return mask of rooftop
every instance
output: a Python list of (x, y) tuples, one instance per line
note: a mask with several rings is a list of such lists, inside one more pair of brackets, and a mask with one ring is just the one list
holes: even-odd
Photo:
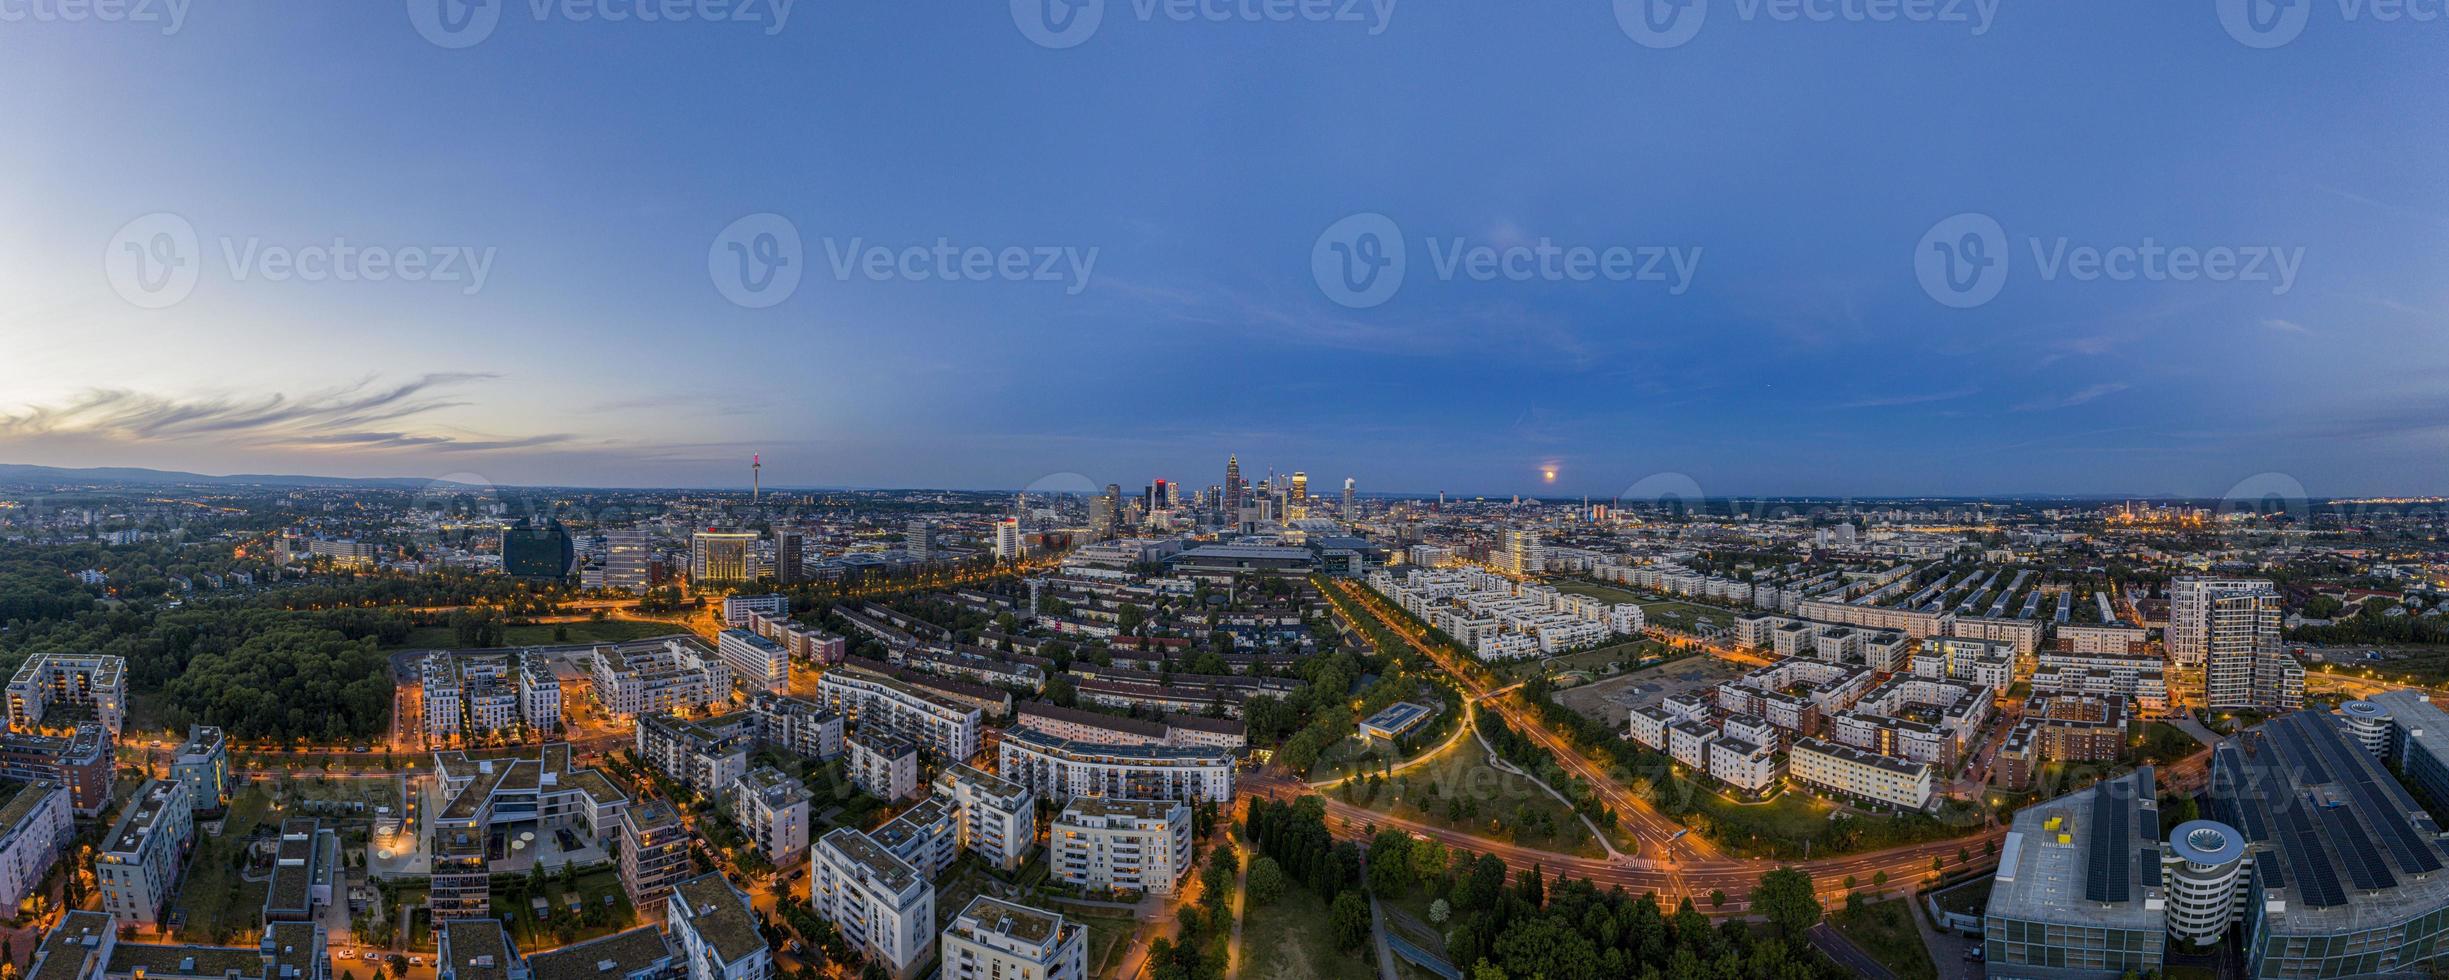
[(531, 954), (526, 960), (534, 980), (617, 980), (648, 969), (671, 958), (672, 950), (662, 930), (650, 924), (590, 941)]
[(2131, 774), (2018, 811), (2002, 849), (1987, 914), (2017, 920), (2105, 926), (2111, 928), (2155, 932), (2164, 928), (2159, 870), (2158, 820), (2152, 768), (2144, 767)]
[(449, 966), (460, 980), (509, 980), (510, 944), (500, 920), (489, 918), (464, 918), (447, 921), (441, 925), (442, 948), (448, 955), (447, 965), (438, 954), (437, 966)]
[(1061, 915), (981, 895), (972, 899), (948, 927), (948, 931), (974, 935), (993, 935), (1006, 936), (1031, 946), (1048, 945), (1064, 928), (1064, 919)]
[[(2336, 934), (2386, 926), (2449, 907), (2449, 886), (2437, 824), (2385, 768), (2348, 738), (2339, 715), (2304, 710), (2277, 718), (2214, 749), (2211, 791), (2203, 816), (2239, 829), (2251, 844), (2257, 881), (2267, 898), (2285, 904), (2266, 913), (2268, 935)], [(2383, 701), (2395, 715), (2438, 711), (2427, 704)]]
[(869, 836), (852, 828), (844, 827), (830, 832), (820, 839), (820, 848), (831, 848), (864, 874), (874, 878), (888, 890), (899, 892), (923, 881), (915, 869)]
[(766, 948), (745, 896), (733, 888), (720, 873), (709, 873), (676, 884), (670, 900), (685, 907), (684, 916), (688, 924), (714, 951), (728, 965)]

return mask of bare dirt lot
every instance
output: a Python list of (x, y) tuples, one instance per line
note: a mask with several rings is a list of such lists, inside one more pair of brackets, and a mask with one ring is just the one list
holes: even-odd
[(1656, 703), (1680, 694), (1705, 692), (1724, 682), (1739, 678), (1745, 670), (1739, 665), (1708, 656), (1695, 656), (1559, 692), (1554, 697), (1561, 704), (1576, 712), (1618, 727), (1624, 725), (1632, 706)]

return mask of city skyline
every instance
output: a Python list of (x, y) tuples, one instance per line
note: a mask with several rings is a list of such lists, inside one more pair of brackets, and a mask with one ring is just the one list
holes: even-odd
[[(1300, 461), (1387, 491), (1611, 497), (1658, 474), (1684, 475), (1712, 494), (2218, 496), (2263, 474), (2282, 473), (2316, 496), (2430, 492), (2449, 477), (2440, 372), (2448, 363), (2438, 91), (2400, 84), (2437, 54), (2427, 31), (2325, 11), (2298, 35), (2265, 47), (2202, 8), (1991, 7), (1974, 22), (1808, 22), (1725, 8), (1691, 39), (1646, 37), (1597, 3), (1541, 12), (1358, 6), (1364, 21), (1211, 23), (1118, 3), (1080, 44), (1035, 35), (1008, 12), (750, 5), (766, 23), (618, 23), (514, 4), (482, 36), (444, 35), (393, 5), (184, 10), (178, 24), (28, 21), (1, 78), (28, 95), (0, 112), (26, 138), (0, 150), (0, 175), (27, 189), (0, 228), (0, 462), (583, 486), (729, 487), (762, 451), (768, 486), (1022, 487), (1053, 473), (1136, 486), (1151, 474), (1211, 484), (1218, 456)], [(721, 280), (776, 255), (789, 285)], [(1994, 258), (2003, 281), (1947, 284)]]

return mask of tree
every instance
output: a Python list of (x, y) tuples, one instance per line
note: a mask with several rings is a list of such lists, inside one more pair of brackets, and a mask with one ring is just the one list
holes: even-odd
[(1369, 941), (1372, 930), (1372, 921), (1369, 904), (1357, 891), (1346, 890), (1337, 895), (1329, 910), (1331, 931), (1338, 945), (1348, 949), (1358, 950)]
[(1451, 909), (1449, 904), (1443, 897), (1432, 901), (1428, 909), (1428, 916), (1431, 923), (1441, 925), (1447, 921), (1451, 914)]
[(1723, 890), (1713, 889), (1708, 896), (1710, 903), (1714, 909), (1722, 908), (1727, 898), (1726, 894)]
[(1285, 885), (1285, 877), (1280, 865), (1271, 857), (1261, 856), (1249, 866), (1246, 884), (1249, 900), (1260, 905), (1271, 905), (1283, 892)]
[(1764, 874), (1750, 896), (1750, 906), (1765, 915), (1773, 926), (1788, 938), (1797, 938), (1824, 916), (1824, 910), (1813, 890), (1812, 881), (1807, 873), (1793, 868), (1781, 868)]

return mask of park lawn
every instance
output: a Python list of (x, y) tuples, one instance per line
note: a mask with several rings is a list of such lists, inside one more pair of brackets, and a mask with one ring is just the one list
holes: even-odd
[(1788, 842), (1809, 839), (1825, 828), (1837, 807), (1832, 803), (1791, 791), (1758, 805), (1741, 805), (1720, 794), (1716, 788), (1687, 783), (1697, 808), (1711, 822), (1706, 838), (1737, 853), (1759, 852), (1776, 842)]
[(1515, 680), (1527, 677), (1533, 671), (1543, 672), (1551, 676), (1568, 672), (1581, 672), (1595, 679), (1621, 674), (1610, 667), (1620, 660), (1636, 664), (1645, 656), (1654, 655), (1660, 646), (1654, 641), (1637, 639), (1580, 652), (1541, 660), (1526, 660), (1504, 665), (1502, 670)]
[(1242, 976), (1251, 980), (1334, 980), (1366, 974), (1359, 950), (1339, 951), (1331, 935), (1326, 904), (1305, 888), (1290, 885), (1273, 903), (1264, 906), (1251, 902), (1246, 911), (1242, 952)]
[(1912, 899), (1899, 898), (1865, 904), (1860, 911), (1840, 911), (1830, 916), (1831, 923), (1840, 932), (1891, 971), (1900, 980), (1937, 980), (1937, 970), (1913, 920)]
[(2180, 760), (2203, 748), (2202, 744), (2176, 726), (2165, 722), (2154, 721), (2141, 726), (2142, 746), (2138, 754), (2141, 760), (2157, 764), (2166, 764)]
[(1593, 597), (1620, 603), (1629, 602), (1641, 605), (1647, 622), (1673, 629), (1691, 631), (1699, 618), (1708, 618), (1716, 621), (1718, 625), (1729, 625), (1742, 614), (1737, 611), (1671, 599), (1662, 599), (1603, 584), (1576, 580), (1548, 582), (1564, 593)]
[[(1595, 857), (1605, 853), (1573, 810), (1526, 777), (1497, 769), (1477, 738), (1466, 737), (1449, 752), (1417, 767), (1397, 774), (1383, 785), (1348, 784), (1329, 791), (1349, 803), (1389, 815), (1508, 841), (1514, 845)], [(1545, 815), (1552, 829), (1534, 833), (1517, 829), (1518, 812)], [(1447, 802), (1458, 799), (1466, 801), (1469, 808), (1459, 814), (1449, 813)]]
[[(513, 647), (622, 642), (638, 639), (687, 633), (690, 629), (682, 624), (654, 621), (606, 620), (506, 625), (502, 630), (502, 647)], [(459, 646), (455, 631), (446, 625), (411, 629), (400, 642), (386, 649), (452, 649)], [(567, 639), (555, 639), (556, 629), (565, 630)]]
[[(618, 932), (635, 924), (638, 918), (619, 880), (617, 869), (606, 867), (580, 873), (574, 887), (564, 884), (559, 870), (546, 874), (541, 892), (512, 898), (508, 884), (495, 884), (490, 897), (496, 914), (513, 912), (509, 926), (514, 942), (522, 949), (554, 947), (582, 942)], [(569, 911), (562, 896), (573, 891), (580, 896), (583, 909), (601, 908), (607, 895), (612, 898), (609, 915), (601, 915), (596, 925), (585, 925), (584, 914)], [(529, 898), (544, 897), (548, 904), (548, 915), (541, 920), (536, 917)]]
[(259, 928), (267, 881), (245, 882), (238, 857), (255, 825), (278, 820), (269, 795), (250, 782), (231, 801), (220, 837), (201, 835), (190, 859), (186, 880), (174, 909), (185, 916), (175, 935), (180, 943), (225, 944), (237, 935)]

